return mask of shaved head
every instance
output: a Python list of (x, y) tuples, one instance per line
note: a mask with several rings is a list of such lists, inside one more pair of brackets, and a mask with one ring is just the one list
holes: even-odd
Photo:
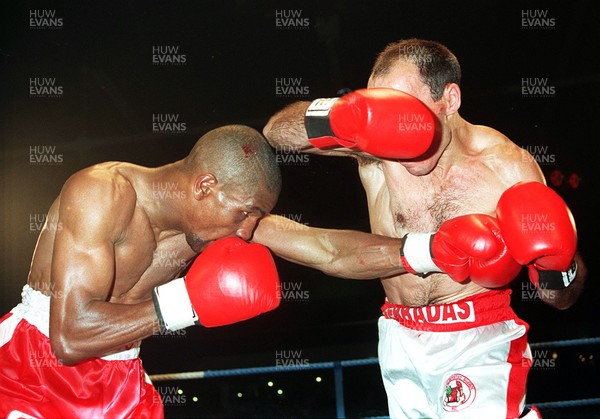
[(200, 138), (184, 161), (184, 169), (192, 174), (200, 170), (207, 173), (212, 173), (224, 187), (240, 187), (248, 191), (254, 191), (259, 188), (265, 188), (268, 192), (278, 195), (281, 189), (281, 175), (273, 152), (266, 140), (259, 132), (250, 127), (242, 125), (228, 125), (210, 131)]

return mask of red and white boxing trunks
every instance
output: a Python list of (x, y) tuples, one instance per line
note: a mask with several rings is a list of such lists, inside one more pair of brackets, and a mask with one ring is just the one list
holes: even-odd
[(382, 308), (383, 315), (379, 321), (379, 357), (383, 380), (388, 398), (390, 418), (518, 418), (524, 409), (526, 388), (526, 378), (532, 362), (527, 336), (528, 324), (519, 319), (510, 307), (510, 290), (495, 290), (476, 295), (453, 303), (418, 307), (409, 307), (385, 303)]
[(0, 418), (160, 418), (164, 416), (162, 402), (159, 394), (148, 380), (139, 357), (139, 346), (103, 357), (90, 359), (73, 366), (62, 365), (52, 352), (48, 336), (50, 298), (26, 285), (22, 293), (22, 302), (0, 320)]

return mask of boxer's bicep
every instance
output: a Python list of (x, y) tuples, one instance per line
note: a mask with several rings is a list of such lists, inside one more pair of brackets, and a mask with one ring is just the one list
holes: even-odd
[(111, 182), (103, 182), (85, 175), (76, 175), (64, 185), (61, 195), (58, 219), (60, 227), (56, 233), (52, 263), (52, 276), (53, 286), (61, 300), (68, 301), (82, 299), (91, 299), (106, 300), (113, 284), (115, 266), (114, 245), (120, 235), (125, 230), (127, 223), (120, 214), (127, 210), (124, 206), (123, 198), (116, 193)]
[(64, 219), (60, 233), (56, 234), (52, 267), (53, 294), (51, 296), (51, 332), (64, 329), (71, 330), (81, 323), (81, 318), (86, 312), (87, 305), (92, 301), (106, 301), (113, 283), (115, 265), (113, 244), (103, 236), (103, 226), (96, 223), (93, 224)]
[[(55, 240), (52, 268), (52, 278), (55, 288), (63, 292), (65, 299), (76, 298), (80, 294), (89, 294), (88, 298), (106, 299), (112, 285), (115, 264), (114, 257), (114, 244), (110, 238), (108, 223), (95, 215), (101, 215), (96, 212), (92, 215), (82, 216), (60, 214), (61, 230), (57, 232)], [(85, 212), (91, 209), (81, 208)]]
[(114, 214), (123, 214), (127, 209), (119, 195), (115, 193), (111, 184), (105, 185), (81, 176), (77, 176), (66, 184), (61, 193), (59, 216), (60, 229), (57, 229), (54, 245), (52, 264), (52, 289), (50, 309), (50, 338), (54, 350), (65, 358), (86, 356), (86, 347), (91, 346), (88, 341), (93, 334), (100, 330), (98, 326), (107, 321), (106, 313), (89, 308), (96, 302), (106, 303), (113, 285), (115, 268), (114, 243), (124, 228), (123, 217)]

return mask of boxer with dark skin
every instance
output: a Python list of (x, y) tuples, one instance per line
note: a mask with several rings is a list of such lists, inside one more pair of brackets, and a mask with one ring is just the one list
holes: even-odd
[[(160, 309), (153, 299), (153, 291), (170, 282), (195, 258), (201, 269), (213, 265), (220, 271), (236, 258), (236, 274), (252, 264), (252, 272), (263, 269), (260, 275), (240, 276), (240, 286), (252, 295), (236, 295), (234, 304), (224, 295), (199, 309), (225, 313), (226, 322), (209, 326), (233, 323), (275, 308), (278, 304), (275, 285), (276, 271), (267, 250), (244, 260), (244, 246), (260, 246), (247, 244), (258, 221), (275, 206), (281, 186), (281, 177), (272, 151), (262, 135), (250, 127), (232, 125), (211, 130), (200, 139), (185, 158), (155, 169), (122, 162), (107, 162), (81, 170), (68, 179), (50, 209), (36, 246), (22, 303), (0, 322), (1, 332), (0, 417), (14, 410), (34, 416), (113, 417), (162, 416), (162, 404), (151, 386), (145, 391), (143, 370), (138, 357), (103, 359), (137, 348), (141, 340), (160, 330), (158, 311), (169, 309), (186, 309), (185, 298), (161, 303)], [(201, 260), (204, 250), (226, 243), (228, 252), (234, 237), (237, 255)], [(214, 282), (217, 275), (194, 279), (185, 279), (189, 293), (202, 297), (204, 284)], [(62, 381), (71, 383), (77, 388), (69, 390)], [(243, 305), (249, 309), (236, 319)], [(187, 313), (193, 311), (187, 298)], [(28, 369), (39, 365), (54, 367)], [(24, 359), (14, 359), (21, 351)], [(102, 374), (111, 374), (109, 379), (102, 379)], [(263, 262), (267, 267), (255, 267)], [(45, 360), (32, 362), (32, 358)]]
[[(259, 219), (272, 209), (277, 199), (278, 179), (263, 169), (264, 178), (252, 185), (253, 178), (242, 179), (234, 184), (228, 183), (217, 164), (231, 164), (219, 161), (217, 152), (225, 156), (225, 145), (213, 134), (202, 140), (186, 159), (158, 168), (148, 168), (117, 162), (100, 164), (79, 172), (69, 179), (50, 209), (47, 219), (51, 223), (44, 228), (37, 245), (27, 283), (34, 289), (51, 290), (53, 294), (63, 296), (51, 300), (50, 334), (53, 349), (64, 364), (74, 363), (90, 357), (109, 353), (153, 334), (156, 327), (156, 315), (150, 296), (150, 290), (174, 278), (182, 268), (163, 258), (189, 262), (209, 244), (216, 239), (236, 236), (248, 241)], [(174, 185), (178, 193), (171, 197), (153, 192), (162, 185)]]

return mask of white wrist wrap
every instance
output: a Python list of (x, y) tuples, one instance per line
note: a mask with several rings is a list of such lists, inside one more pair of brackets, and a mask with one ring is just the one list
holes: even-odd
[(192, 306), (187, 290), (185, 286), (184, 278), (179, 278), (171, 281), (166, 284), (154, 288), (153, 297), (159, 319), (164, 323), (164, 327), (168, 330), (179, 330), (193, 325), (198, 323), (198, 317)]
[(320, 98), (322, 99), (317, 99), (312, 102), (309, 106), (306, 111), (305, 116), (314, 117), (321, 117), (328, 116), (331, 109), (333, 105), (339, 98)]
[(406, 235), (402, 249), (403, 255), (406, 261), (415, 272), (425, 274), (431, 272), (441, 272), (440, 268), (433, 262), (431, 255), (430, 245), (432, 233), (410, 233)]

